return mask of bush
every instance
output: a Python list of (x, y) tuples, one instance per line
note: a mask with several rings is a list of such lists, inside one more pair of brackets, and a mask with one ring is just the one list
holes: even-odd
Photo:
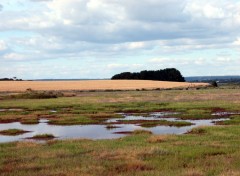
[(218, 87), (218, 85), (216, 81), (212, 81), (210, 84), (214, 87)]

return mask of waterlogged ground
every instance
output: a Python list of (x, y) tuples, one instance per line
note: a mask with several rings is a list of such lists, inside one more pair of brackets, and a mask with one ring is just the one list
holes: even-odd
[[(145, 130), (150, 131), (154, 134), (183, 134), (188, 132), (193, 128), (201, 126), (212, 126), (215, 122), (219, 122), (229, 120), (224, 118), (218, 119), (189, 120), (182, 120), (178, 118), (174, 118), (173, 116), (180, 113), (174, 112), (154, 112), (156, 113), (151, 113), (147, 116), (126, 114), (123, 113), (119, 114), (124, 117), (118, 118), (113, 118), (106, 120), (104, 125), (63, 125), (65, 126), (58, 125), (54, 125), (48, 124), (49, 120), (45, 119), (40, 119), (38, 124), (30, 124), (26, 125), (16, 122), (0, 124), (0, 131), (11, 129), (17, 129), (27, 131), (26, 133), (13, 136), (11, 135), (0, 135), (0, 142), (8, 142), (28, 140), (32, 137), (36, 135), (43, 134), (50, 134), (54, 135), (58, 139), (77, 139), (81, 138), (90, 139), (110, 139), (119, 138), (127, 135), (135, 130)], [(142, 127), (141, 124), (143, 122), (155, 122), (153, 121), (160, 122), (169, 122), (169, 123), (159, 125), (154, 123), (150, 126), (146, 127)], [(178, 126), (178, 122), (184, 123), (182, 124), (184, 125)], [(50, 112), (56, 112), (58, 111), (52, 110)], [(176, 122), (176, 124), (172, 123), (170, 122)], [(212, 115), (218, 115), (217, 113)]]
[[(9, 138), (20, 138), (21, 141), (6, 143), (0, 143), (0, 176), (38, 176), (42, 175), (51, 176), (70, 176), (81, 175), (88, 176), (92, 175), (121, 176), (176, 176), (240, 176), (240, 89), (220, 89), (153, 91), (103, 92), (80, 92), (74, 97), (64, 97), (53, 99), (10, 99), (0, 95), (0, 123), (1, 129), (9, 129), (3, 133), (12, 135), (22, 133), (22, 135), (12, 136), (1, 135), (0, 139)], [(59, 140), (47, 140), (43, 142), (38, 142), (31, 140), (22, 140), (26, 137), (30, 137), (43, 133), (53, 133)], [(81, 135), (93, 135), (93, 139), (98, 135), (101, 140), (79, 139)], [(111, 136), (117, 136), (117, 139), (101, 139), (105, 132)], [(54, 130), (40, 131), (49, 127)], [(26, 129), (22, 130), (8, 130), (11, 128)], [(145, 129), (155, 134), (136, 129)], [(52, 135), (41, 135), (43, 139)], [(193, 128), (186, 134), (178, 134), (188, 132), (187, 128)], [(162, 134), (167, 132), (170, 128), (170, 134)], [(66, 140), (67, 134), (71, 138)], [(96, 130), (99, 133), (91, 133)], [(76, 140), (75, 134), (79, 135)], [(163, 117), (161, 113), (166, 113)], [(116, 114), (121, 112), (125, 114)]]

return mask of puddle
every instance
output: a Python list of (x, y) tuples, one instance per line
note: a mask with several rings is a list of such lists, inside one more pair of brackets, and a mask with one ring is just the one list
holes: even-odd
[[(142, 130), (146, 130), (150, 131), (154, 134), (181, 134), (185, 133), (195, 127), (200, 126), (210, 126), (214, 125), (214, 122), (228, 120), (227, 118), (223, 119), (201, 120), (181, 120), (174, 118), (169, 117), (174, 114), (169, 112), (170, 113), (153, 113), (148, 117), (129, 115), (125, 114), (123, 118), (110, 119), (105, 122), (110, 123), (106, 125), (75, 125), (69, 126), (49, 125), (48, 120), (44, 119), (39, 119), (40, 124), (26, 125), (22, 124), (18, 122), (10, 123), (0, 124), (0, 130), (15, 129), (13, 128), (20, 129), (27, 131), (32, 131), (18, 136), (6, 136), (0, 135), (0, 143), (7, 142), (27, 140), (26, 138), (30, 138), (38, 134), (45, 134), (45, 133), (54, 135), (58, 139), (74, 139), (78, 138), (99, 139), (109, 139), (118, 138), (128, 135), (121, 132), (127, 131)], [(158, 120), (179, 121), (183, 121), (193, 123), (193, 125), (189, 126), (180, 127), (168, 126), (159, 126), (148, 128), (141, 127), (136, 124), (120, 124), (114, 125), (114, 128), (105, 128), (113, 123), (119, 120)]]
[(10, 111), (15, 112), (20, 112), (24, 110), (22, 109), (0, 109), (0, 112), (10, 112), (8, 111), (12, 112)]
[[(124, 118), (120, 118), (110, 119), (105, 122), (109, 123), (113, 123), (124, 120), (130, 120), (128, 121), (133, 120), (133, 121), (140, 120), (147, 120), (145, 121), (152, 120), (159, 120), (157, 121), (162, 120), (173, 121), (177, 121), (180, 119), (168, 117), (173, 115), (176, 114), (180, 114), (176, 112), (154, 112), (156, 113), (152, 113), (147, 116), (142, 116), (127, 114), (122, 113), (120, 114), (124, 116)], [(181, 119), (180, 121), (182, 121)], [(167, 117), (169, 118), (166, 118)]]
[(50, 110), (51, 113), (57, 113), (57, 111), (55, 110)]
[(48, 123), (50, 121), (46, 119), (41, 119), (37, 122), (42, 123)]
[(215, 112), (217, 113), (213, 113), (210, 115), (217, 116), (225, 116), (236, 115), (240, 115), (240, 112)]

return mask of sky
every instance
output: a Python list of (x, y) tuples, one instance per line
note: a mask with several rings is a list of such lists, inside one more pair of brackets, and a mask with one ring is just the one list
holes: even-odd
[(240, 75), (240, 0), (234, 0), (136, 0), (0, 0), (0, 78), (7, 77), (15, 77), (25, 79), (58, 79), (109, 78), (115, 74), (128, 71), (137, 72), (143, 70), (157, 70), (167, 68), (176, 68), (185, 76), (205, 76)]

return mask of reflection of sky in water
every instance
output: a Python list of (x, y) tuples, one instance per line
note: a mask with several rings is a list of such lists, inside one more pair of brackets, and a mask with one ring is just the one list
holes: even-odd
[(107, 120), (106, 122), (115, 122), (123, 120), (161, 120), (176, 121), (179, 119), (175, 118), (165, 118), (163, 117), (176, 114), (180, 114), (177, 112), (157, 112), (153, 113), (149, 114), (151, 115), (144, 116), (140, 116), (128, 114), (120, 113), (118, 113), (124, 116), (124, 118), (116, 118)]
[[(60, 139), (65, 139), (72, 138), (70, 139), (78, 138), (101, 139), (108, 139), (117, 138), (125, 136), (124, 134), (114, 134), (115, 132), (128, 131), (133, 131), (137, 129), (142, 129), (151, 131), (155, 134), (181, 134), (185, 133), (189, 130), (194, 127), (201, 126), (208, 126), (213, 125), (213, 121), (227, 120), (226, 119), (212, 120), (181, 120), (193, 123), (195, 125), (183, 127), (178, 127), (160, 126), (148, 128), (144, 128), (133, 124), (126, 124), (114, 125), (121, 128), (106, 129), (106, 125), (81, 125), (63, 126), (51, 125), (47, 124), (47, 120), (41, 119), (39, 124), (29, 125), (24, 125), (18, 122), (4, 124), (0, 124), (0, 130), (4, 130), (16, 128), (16, 129), (20, 129), (28, 131), (32, 131), (31, 132), (16, 136), (8, 136), (0, 135), (0, 142), (7, 142), (23, 140), (26, 138), (31, 137), (37, 134), (43, 134), (45, 133), (52, 134)], [(108, 122), (114, 122), (118, 120), (161, 120), (178, 121), (178, 119), (172, 118), (164, 118), (162, 114), (151, 114), (150, 117), (134, 116), (133, 115), (125, 116), (125, 118), (108, 120)], [(166, 114), (169, 115), (171, 114)]]

